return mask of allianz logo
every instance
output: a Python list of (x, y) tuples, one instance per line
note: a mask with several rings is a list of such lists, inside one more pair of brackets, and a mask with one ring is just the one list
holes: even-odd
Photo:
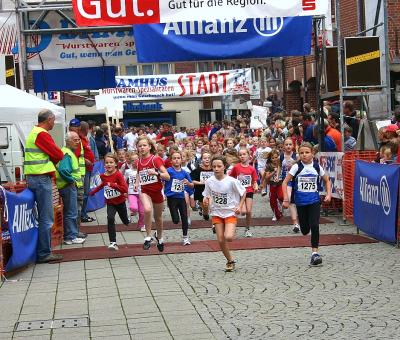
[(389, 186), (385, 175), (381, 177), (379, 185), (369, 184), (367, 177), (360, 177), (360, 193), (361, 201), (378, 206), (381, 206), (385, 214), (385, 215), (389, 215), (391, 208), (391, 195)]
[(276, 35), (280, 32), (284, 24), (284, 17), (276, 17), (272, 18), (266, 17), (264, 18), (256, 18), (252, 20), (244, 20), (222, 21), (208, 22), (204, 21), (192, 22), (180, 22), (166, 23), (163, 31), (163, 35), (175, 35), (179, 36), (192, 35), (207, 35), (222, 34), (245, 33), (249, 33), (249, 29), (251, 28), (251, 21), (254, 29), (259, 35), (267, 37)]

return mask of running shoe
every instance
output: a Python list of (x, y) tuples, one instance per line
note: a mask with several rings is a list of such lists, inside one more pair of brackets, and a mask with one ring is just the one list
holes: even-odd
[(83, 244), (86, 240), (86, 239), (75, 237), (77, 238), (75, 238), (71, 240), (64, 240), (64, 244), (67, 245), (79, 244)]
[(93, 222), (97, 219), (88, 216), (87, 217), (83, 217), (81, 218), (81, 222), (86, 223)]
[(203, 216), (203, 211), (201, 207), (200, 206), (198, 210), (199, 216)]
[(316, 266), (322, 264), (322, 258), (318, 253), (314, 253), (314, 255), (313, 253), (311, 257), (310, 264), (312, 266)]
[(187, 237), (183, 237), (182, 244), (183, 246), (190, 245), (191, 245), (191, 243), (189, 239), (189, 237), (185, 236)]
[(160, 240), (157, 236), (157, 232), (155, 232), (154, 235), (154, 239), (155, 239), (157, 243), (157, 247), (159, 251), (159, 252), (163, 252), (164, 250), (164, 243), (162, 237)]
[(110, 242), (109, 246), (108, 247), (109, 250), (117, 250), (119, 249), (117, 243), (115, 242)]
[(248, 238), (253, 236), (249, 228), (247, 228), (245, 232), (245, 237)]
[(151, 237), (146, 237), (144, 240), (143, 249), (146, 250), (150, 249), (151, 243)]
[(277, 217), (274, 215), (272, 218), (273, 223), (274, 222), (277, 221)]
[(208, 221), (209, 219), (209, 215), (208, 214), (204, 214), (203, 217), (204, 220)]
[(299, 223), (298, 225), (297, 223), (293, 225), (293, 229), (292, 229), (294, 233), (299, 233), (300, 229)]
[(226, 264), (226, 266), (225, 271), (227, 272), (231, 272), (235, 270), (235, 262), (234, 260), (232, 261), (228, 261)]
[(214, 224), (212, 226), (212, 230), (213, 234), (216, 234), (216, 228)]
[(141, 232), (146, 232), (146, 227), (145, 226), (141, 226), (140, 229)]

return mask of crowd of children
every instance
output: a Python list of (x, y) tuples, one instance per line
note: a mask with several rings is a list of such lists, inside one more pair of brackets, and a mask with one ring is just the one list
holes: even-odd
[[(311, 265), (320, 264), (322, 260), (318, 252), (319, 224), (319, 212), (318, 177), (323, 178), (329, 191), (325, 199), (330, 200), (330, 183), (321, 167), (313, 161), (313, 147), (309, 143), (295, 144), (290, 136), (281, 143), (270, 137), (245, 137), (240, 139), (230, 138), (219, 140), (215, 137), (208, 141), (203, 137), (185, 138), (176, 142), (170, 140), (167, 147), (156, 143), (144, 134), (137, 138), (135, 146), (131, 151), (118, 150), (117, 155), (109, 153), (104, 158), (106, 172), (101, 177), (102, 183), (89, 194), (94, 194), (103, 188), (107, 206), (108, 231), (110, 242), (109, 249), (118, 250), (115, 228), (115, 214), (118, 213), (123, 223), (128, 224), (137, 218), (137, 229), (145, 233), (143, 250), (150, 249), (152, 240), (156, 241), (157, 247), (160, 252), (164, 251), (163, 226), (162, 215), (166, 201), (173, 224), (182, 223), (182, 244), (186, 246), (190, 245), (189, 232), (191, 221), (191, 213), (196, 210), (205, 220), (209, 220), (224, 255), (227, 261), (226, 270), (231, 272), (236, 264), (227, 246), (234, 238), (237, 220), (240, 215), (245, 219), (245, 237), (251, 237), (252, 213), (254, 195), (259, 194), (264, 197), (269, 191), (269, 203), (273, 213), (272, 222), (282, 219), (284, 208), (289, 208), (293, 232), (307, 234), (311, 231), (312, 249)], [(129, 219), (125, 203), (127, 199), (131, 219)], [(153, 217), (156, 231), (152, 235)]]

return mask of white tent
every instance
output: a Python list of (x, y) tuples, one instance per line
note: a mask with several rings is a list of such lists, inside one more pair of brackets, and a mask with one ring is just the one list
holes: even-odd
[(64, 141), (65, 121), (65, 109), (28, 93), (8, 85), (0, 85), (0, 123), (14, 123), (19, 132), (21, 141), (24, 143), (27, 136), (33, 127), (37, 122), (38, 113), (43, 109), (49, 109), (56, 115), (56, 125), (52, 132), (53, 137), (58, 145), (62, 145)]

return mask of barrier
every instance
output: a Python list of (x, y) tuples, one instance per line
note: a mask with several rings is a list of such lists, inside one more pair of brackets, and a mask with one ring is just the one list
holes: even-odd
[[(54, 222), (51, 233), (51, 240), (52, 248), (56, 247), (62, 243), (63, 237), (63, 206), (62, 201), (55, 183), (54, 177), (52, 180), (53, 185), (52, 190), (52, 194), (53, 198), (52, 202), (54, 209)], [(3, 211), (4, 213), (4, 202), (2, 197), (0, 203), (1, 222), (0, 229), (0, 274), (4, 273), (5, 265), (10, 257), (12, 252), (12, 247), (10, 238), (8, 232), (8, 222), (5, 221)], [(27, 186), (25, 181), (12, 183), (6, 183), (2, 184), (5, 190), (16, 193), (22, 192)]]
[(355, 164), (355, 160), (373, 161), (376, 157), (377, 152), (374, 150), (370, 150), (368, 151), (354, 151), (346, 152), (343, 158), (342, 166), (343, 178), (343, 187), (344, 191), (343, 200), (343, 216), (345, 220), (348, 220), (354, 223), (354, 202), (353, 198), (354, 194), (354, 186)]

